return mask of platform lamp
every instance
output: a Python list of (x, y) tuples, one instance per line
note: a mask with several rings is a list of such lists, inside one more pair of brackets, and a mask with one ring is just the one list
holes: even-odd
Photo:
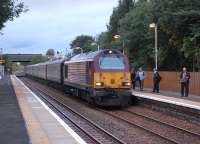
[(77, 48), (73, 48), (79, 50), (80, 49), (81, 50), (81, 54), (83, 54), (83, 48), (79, 47), (75, 47)]
[[(122, 37), (119, 35), (114, 35), (113, 38), (116, 39), (120, 39)], [(122, 41), (123, 45), (122, 43), (123, 47), (122, 45), (123, 50), (123, 54), (125, 54), (124, 50), (125, 46), (125, 43), (123, 39)]]
[(155, 67), (157, 70), (158, 66), (158, 46), (157, 48), (158, 44), (158, 28), (156, 23), (151, 23), (149, 26), (149, 28), (154, 30), (155, 34)]

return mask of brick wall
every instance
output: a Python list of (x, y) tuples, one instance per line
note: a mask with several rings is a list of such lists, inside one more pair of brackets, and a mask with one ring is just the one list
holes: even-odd
[[(160, 89), (166, 91), (180, 92), (180, 80), (179, 75), (180, 77), (180, 72), (159, 72), (162, 78), (162, 80), (160, 84)], [(191, 94), (200, 96), (200, 72), (191, 72), (190, 87), (190, 92)], [(146, 72), (146, 77), (144, 87), (147, 88), (153, 88), (153, 79), (152, 81), (153, 76), (153, 72)]]

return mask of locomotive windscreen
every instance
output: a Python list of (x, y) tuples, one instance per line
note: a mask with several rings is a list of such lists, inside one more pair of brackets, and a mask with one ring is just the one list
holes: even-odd
[(99, 62), (100, 69), (105, 70), (124, 70), (125, 68), (124, 57), (116, 55), (108, 55), (100, 57)]

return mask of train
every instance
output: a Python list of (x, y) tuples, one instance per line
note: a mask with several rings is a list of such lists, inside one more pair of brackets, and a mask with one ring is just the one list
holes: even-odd
[(108, 49), (104, 50), (96, 51), (94, 52), (82, 53), (74, 56), (69, 59), (65, 59), (45, 62), (32, 65), (25, 66), (25, 76), (32, 77), (40, 79), (49, 83), (53, 83), (57, 85), (61, 85), (64, 91), (68, 93), (72, 93), (73, 95), (81, 98), (93, 104), (103, 106), (125, 106), (130, 105), (132, 96), (131, 93), (131, 74), (129, 62), (127, 57), (118, 50), (111, 50)]

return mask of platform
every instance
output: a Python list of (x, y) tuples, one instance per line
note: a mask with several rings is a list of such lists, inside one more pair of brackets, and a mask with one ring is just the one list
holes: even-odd
[(154, 93), (152, 92), (148, 89), (147, 89), (143, 91), (132, 90), (132, 94), (136, 96), (136, 97), (143, 98), (160, 102), (168, 103), (173, 105), (180, 106), (192, 109), (199, 110), (200, 112), (200, 97), (191, 95), (188, 97), (180, 97), (180, 94), (172, 92), (161, 91), (161, 93)]
[(73, 131), (63, 120), (59, 118), (57, 114), (52, 111), (44, 102), (28, 88), (24, 85), (24, 83), (15, 76), (11, 76), (12, 83), (15, 90), (16, 95), (22, 112), (30, 139), (31, 143), (34, 144), (50, 144), (48, 143), (55, 144), (85, 144), (86, 142)]
[(5, 144), (29, 144), (29, 139), (28, 134), (26, 129), (24, 120), (21, 113), (16, 97), (14, 90), (12, 86), (11, 81), (9, 76), (5, 76), (0, 79), (0, 117), (0, 143)]

